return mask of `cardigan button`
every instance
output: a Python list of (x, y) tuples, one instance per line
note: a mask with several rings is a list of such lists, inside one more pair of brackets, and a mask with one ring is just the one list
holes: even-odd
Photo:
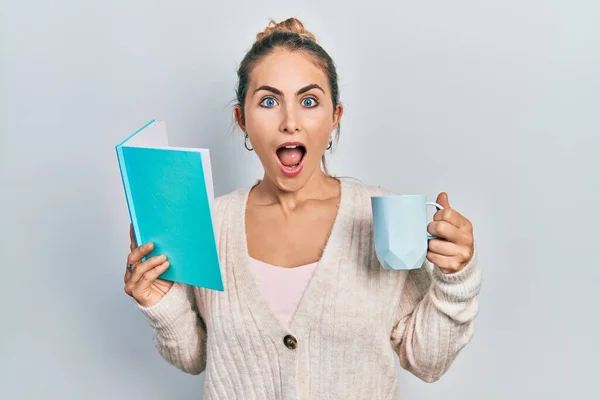
[(297, 346), (297, 340), (294, 336), (290, 335), (286, 335), (283, 340), (284, 343), (287, 348), (292, 350), (296, 348)]

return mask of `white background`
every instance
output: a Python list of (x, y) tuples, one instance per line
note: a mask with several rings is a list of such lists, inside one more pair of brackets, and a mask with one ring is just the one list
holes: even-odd
[(428, 385), (399, 370), (404, 399), (598, 399), (598, 321), (600, 165), (600, 2), (592, 1), (378, 1), (251, 1), (2, 1), (0, 7), (0, 254), (2, 258), (0, 352), (0, 399), (200, 399), (204, 376), (188, 376), (163, 361), (153, 347), (151, 330), (123, 290), (122, 279), (128, 247), (128, 217), (114, 145), (152, 118), (165, 120), (174, 145), (204, 147), (211, 149), (216, 194), (252, 184), (262, 174), (258, 160), (243, 148), (242, 134), (231, 125), (237, 65), (269, 18), (299, 17), (330, 53), (339, 67), (341, 98), (346, 105), (340, 145), (330, 161), (332, 172), (407, 193), (424, 192), (434, 200), (439, 191), (448, 191), (451, 205), (473, 221), (484, 277), (475, 337), (440, 382)]

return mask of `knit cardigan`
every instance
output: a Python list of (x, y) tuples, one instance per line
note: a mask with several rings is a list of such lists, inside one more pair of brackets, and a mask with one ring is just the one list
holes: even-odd
[(174, 366), (190, 374), (205, 372), (204, 399), (317, 400), (323, 399), (372, 400), (398, 399), (399, 391), (395, 355), (399, 356), (400, 366), (425, 382), (435, 382), (446, 372), (458, 354), (472, 338), (478, 305), (476, 297), (480, 290), (481, 274), (474, 255), (469, 264), (459, 272), (446, 274), (426, 261), (421, 268), (409, 271), (396, 271), (383, 269), (374, 251), (370, 196), (386, 194), (382, 189), (342, 180), (340, 204), (330, 235), (314, 274), (303, 296), (289, 328), (280, 322), (261, 293), (249, 267), (245, 223), (245, 211), (250, 188), (239, 189), (216, 198), (214, 208), (216, 237), (225, 288), (222, 292), (175, 283), (166, 295), (155, 305), (146, 308), (136, 303), (154, 330), (154, 343), (161, 356)]

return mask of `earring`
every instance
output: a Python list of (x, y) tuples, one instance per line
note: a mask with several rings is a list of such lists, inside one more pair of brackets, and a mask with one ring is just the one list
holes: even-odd
[(326, 149), (327, 150), (331, 150), (332, 146), (332, 138), (330, 138), (329, 141), (328, 145)]
[(247, 143), (249, 143), (249, 139), (248, 134), (247, 132), (244, 132), (244, 144), (245, 148), (249, 151), (253, 151), (253, 148)]

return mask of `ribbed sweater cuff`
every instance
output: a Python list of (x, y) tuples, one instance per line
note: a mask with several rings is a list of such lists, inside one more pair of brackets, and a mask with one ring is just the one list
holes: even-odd
[(175, 282), (171, 288), (159, 302), (154, 305), (149, 307), (145, 307), (136, 302), (137, 306), (148, 319), (151, 326), (158, 329), (169, 327), (173, 325), (181, 315), (192, 311), (185, 287), (184, 286)]
[(457, 272), (453, 273), (444, 273), (439, 267), (434, 265), (433, 270), (433, 281), (436, 295), (442, 299), (454, 303), (467, 302), (477, 296), (479, 292), (481, 284), (481, 271), (478, 262), (477, 250), (475, 250), (470, 262), (464, 268)]

